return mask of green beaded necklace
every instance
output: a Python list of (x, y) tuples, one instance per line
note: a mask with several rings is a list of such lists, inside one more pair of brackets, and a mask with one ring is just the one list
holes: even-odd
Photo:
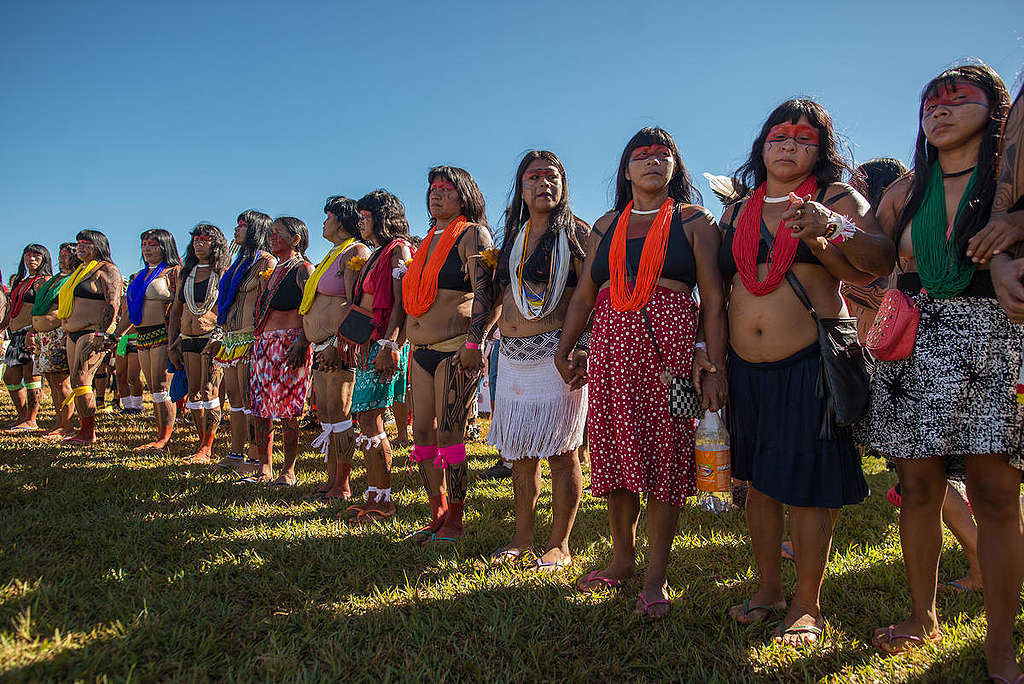
[[(959, 259), (946, 213), (946, 196), (943, 181), (943, 174), (940, 164), (936, 161), (931, 167), (928, 187), (923, 202), (912, 219), (911, 235), (915, 260), (922, 285), (931, 297), (937, 299), (951, 298), (960, 294), (970, 282), (976, 270), (976, 264)], [(956, 226), (969, 200), (976, 182), (976, 169), (972, 174), (961, 198), (952, 227)]]

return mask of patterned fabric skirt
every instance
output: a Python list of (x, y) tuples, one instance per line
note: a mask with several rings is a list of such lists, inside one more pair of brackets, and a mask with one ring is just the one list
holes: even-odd
[(1024, 327), (1011, 323), (995, 299), (984, 297), (960, 297), (936, 300), (923, 293), (912, 297), (922, 313), (913, 350), (907, 359), (876, 363), (872, 374), (870, 411), (858, 436), (863, 443), (891, 459), (945, 457), (950, 477), (963, 476), (965, 455), (993, 453), (1006, 455), (1013, 467), (1024, 469), (1021, 448), (1024, 407), (1016, 401), (1016, 388), (1024, 347)]
[(410, 344), (406, 343), (400, 350), (398, 372), (389, 380), (384, 380), (378, 375), (373, 366), (375, 360), (381, 350), (381, 346), (374, 343), (368, 353), (366, 367), (356, 369), (352, 405), (352, 413), (390, 407), (395, 402), (404, 402), (406, 398)]
[(136, 342), (138, 349), (143, 351), (152, 349), (162, 345), (166, 345), (168, 341), (167, 325), (161, 324), (152, 326), (145, 326), (137, 328), (137, 337)]
[(27, 333), (33, 330), (32, 326), (30, 325), (16, 331), (11, 332), (8, 346), (4, 355), (4, 361), (5, 365), (11, 367), (29, 364), (33, 361), (33, 356), (25, 350), (26, 340)]
[(262, 332), (255, 340), (250, 385), (252, 411), (255, 416), (272, 419), (297, 418), (302, 415), (311, 380), (312, 354), (307, 347), (304, 365), (294, 370), (287, 364), (287, 351), (302, 331), (298, 328)]
[[(690, 377), (697, 324), (697, 307), (690, 294), (657, 287), (645, 308), (665, 362), (660, 360), (640, 312), (618, 312), (613, 309), (607, 287), (599, 293), (595, 309), (589, 361), (590, 413), (588, 429), (591, 455), (592, 491), (598, 497), (618, 489), (625, 489), (638, 494), (644, 492), (665, 503), (679, 507), (696, 492), (694, 453), (694, 420), (670, 416), (668, 409), (668, 388), (658, 379), (665, 367), (676, 376)], [(502, 382), (499, 369), (499, 389)]]
[(214, 358), (215, 363), (223, 367), (229, 367), (248, 359), (251, 355), (254, 339), (253, 330), (225, 332), (221, 347)]
[(514, 461), (525, 458), (547, 458), (571, 451), (582, 445), (584, 429), (586, 425), (588, 388), (570, 391), (554, 364), (554, 356), (560, 339), (561, 329), (527, 337), (503, 337), (499, 349), (496, 389), (490, 430), (486, 441), (498, 449), (503, 459)]
[(35, 341), (37, 352), (35, 358), (35, 369), (38, 374), (55, 373), (67, 373), (69, 369), (66, 345), (66, 335), (63, 328), (59, 327), (51, 331), (35, 334)]

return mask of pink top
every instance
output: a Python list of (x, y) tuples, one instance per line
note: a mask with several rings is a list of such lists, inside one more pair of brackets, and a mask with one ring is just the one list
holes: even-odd
[(317, 285), (317, 292), (329, 296), (347, 296), (344, 279), (345, 265), (348, 259), (344, 259), (344, 251), (342, 254), (321, 277)]

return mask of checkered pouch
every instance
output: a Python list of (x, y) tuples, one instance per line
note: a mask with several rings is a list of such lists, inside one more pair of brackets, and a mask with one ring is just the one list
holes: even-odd
[[(700, 397), (695, 388), (691, 379), (687, 377), (676, 377), (666, 367), (661, 376), (662, 382), (667, 385), (668, 412), (671, 416), (679, 418), (697, 419), (703, 416), (703, 410)], [(641, 310), (647, 331), (653, 343), (657, 354), (663, 365), (666, 365), (662, 355), (649, 318), (645, 310)]]

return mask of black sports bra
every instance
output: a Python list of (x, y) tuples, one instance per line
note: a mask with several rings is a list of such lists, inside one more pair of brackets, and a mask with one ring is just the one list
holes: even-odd
[(470, 292), (472, 288), (467, 274), (463, 269), (463, 264), (458, 250), (461, 240), (465, 237), (466, 231), (464, 231), (455, 242), (438, 274), (438, 288), (463, 292)]
[[(665, 254), (665, 261), (661, 275), (662, 278), (685, 283), (692, 289), (697, 283), (696, 263), (691, 244), (687, 238), (683, 226), (692, 221), (702, 217), (714, 221), (706, 209), (700, 208), (684, 220), (682, 216), (682, 209), (693, 205), (685, 205), (673, 212)], [(611, 239), (618, 221), (621, 216), (621, 211), (603, 235), (591, 266), (590, 278), (599, 287), (610, 279), (609, 256)], [(632, 272), (637, 274), (644, 243), (645, 237), (626, 239), (626, 252), (627, 262)]]
[[(298, 309), (301, 303), (303, 292), (303, 288), (299, 287), (297, 280), (298, 268), (297, 264), (286, 274), (271, 298), (269, 305), (271, 309), (279, 311), (289, 311)], [(197, 282), (196, 298), (199, 302), (198, 284)]]
[[(725, 227), (725, 231), (719, 253), (719, 269), (726, 282), (730, 282), (738, 271), (733, 252), (733, 243), (736, 229), (735, 223), (739, 209), (739, 203), (737, 203), (729, 222)], [(798, 243), (793, 263), (801, 263), (822, 266), (820, 261), (806, 244), (801, 239)], [(759, 241), (757, 264), (767, 263), (770, 249), (763, 238)], [(850, 191), (843, 191), (823, 204), (827, 206), (850, 194)], [(821, 202), (826, 190), (820, 190), (815, 201)], [(761, 222), (762, 227), (767, 227), (762, 217)]]
[(83, 299), (101, 301), (105, 300), (104, 294), (100, 292), (93, 292), (85, 288), (88, 281), (83, 281), (76, 286), (73, 292), (74, 297)]

